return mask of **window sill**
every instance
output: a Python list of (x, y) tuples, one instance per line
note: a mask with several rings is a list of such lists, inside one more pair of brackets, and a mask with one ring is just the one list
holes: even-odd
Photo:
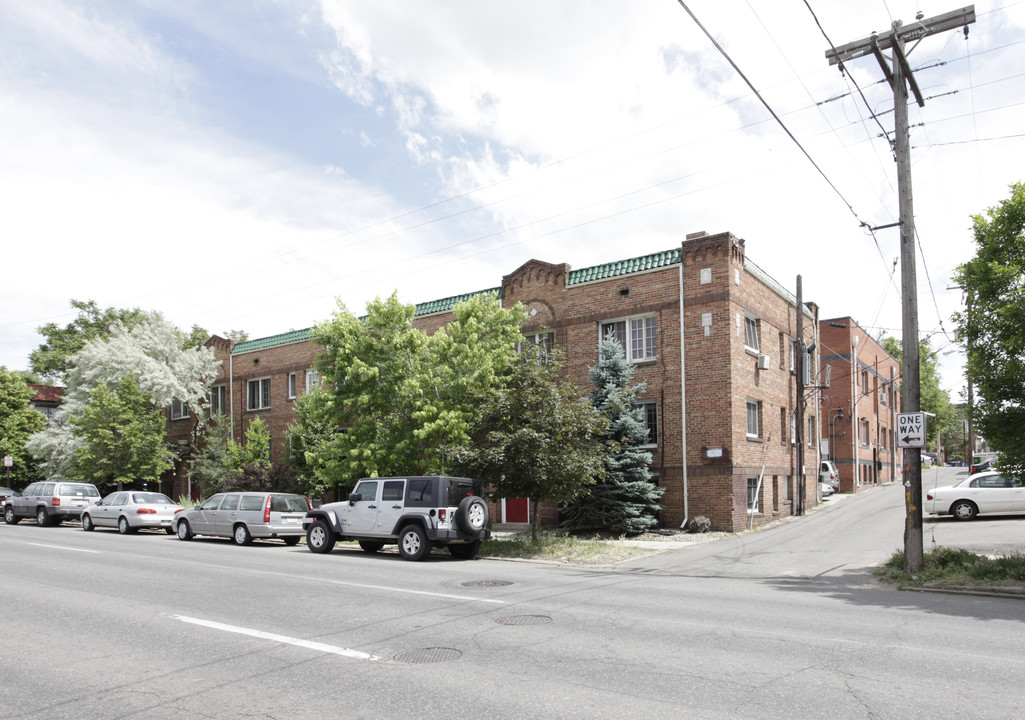
[(747, 435), (746, 438), (748, 442), (759, 443), (763, 443), (764, 439), (760, 437), (751, 435)]

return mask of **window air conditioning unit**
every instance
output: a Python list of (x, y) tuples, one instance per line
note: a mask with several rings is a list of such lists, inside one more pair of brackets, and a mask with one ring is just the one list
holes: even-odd
[(770, 366), (770, 359), (768, 355), (760, 354), (759, 353), (757, 361), (757, 368), (760, 370), (768, 370)]

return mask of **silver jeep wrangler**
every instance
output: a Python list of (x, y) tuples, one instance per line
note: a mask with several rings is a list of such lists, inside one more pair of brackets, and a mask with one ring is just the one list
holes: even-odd
[(337, 541), (356, 540), (365, 552), (375, 553), (388, 544), (397, 544), (401, 557), (417, 561), (426, 557), (433, 547), (446, 547), (453, 556), (460, 559), (472, 559), (478, 554), (481, 540), (491, 537), (487, 526), (489, 514), (481, 480), (443, 476), (401, 477), (360, 479), (347, 501), (326, 504), (307, 513), (303, 521), (308, 547), (313, 553), (329, 553)]

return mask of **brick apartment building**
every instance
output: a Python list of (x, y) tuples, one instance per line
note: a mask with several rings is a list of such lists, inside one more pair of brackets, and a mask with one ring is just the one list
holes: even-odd
[(833, 460), (839, 472), (841, 492), (856, 492), (895, 480), (900, 476), (899, 455), (896, 446), (896, 416), (900, 411), (900, 364), (850, 317), (820, 320), (821, 366), (831, 368), (830, 388), (822, 390), (821, 427), (824, 449), (822, 458)]
[[(523, 303), (530, 317), (523, 331), (529, 341), (552, 343), (565, 351), (570, 376), (587, 390), (590, 367), (596, 365), (600, 338), (611, 330), (622, 341), (629, 360), (638, 366), (633, 381), (647, 384), (642, 397), (654, 466), (665, 492), (660, 520), (663, 527), (678, 527), (686, 518), (705, 515), (716, 530), (735, 531), (793, 513), (799, 485), (796, 452), (796, 376), (793, 372), (797, 322), (796, 298), (745, 257), (745, 242), (729, 234), (694, 233), (675, 249), (578, 270), (533, 259), (503, 278), (497, 290), (504, 306)], [(287, 460), (285, 429), (292, 419), (291, 401), (317, 379), (312, 367), (318, 349), (308, 329), (236, 344), (214, 336), (210, 342), (223, 366), (212, 392), (212, 406), (231, 415), (235, 438), (241, 438), (252, 418), (259, 416), (271, 427), (273, 462)], [(820, 405), (812, 389), (806, 418), (805, 505), (816, 502)], [(451, 320), (454, 305), (479, 292), (418, 304), (414, 325), (431, 333)], [(493, 506), (495, 522), (527, 521), (525, 502), (509, 500)], [(808, 302), (803, 309), (806, 344), (818, 343), (817, 306)], [(171, 436), (187, 447), (193, 424), (184, 417), (170, 420)], [(554, 522), (556, 509), (547, 506), (542, 522)], [(186, 492), (185, 478), (177, 478), (174, 491)], [(819, 367), (813, 352), (810, 366)]]

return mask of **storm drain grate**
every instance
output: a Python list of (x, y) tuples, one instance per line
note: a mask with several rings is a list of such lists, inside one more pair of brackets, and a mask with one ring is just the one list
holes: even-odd
[(461, 583), (462, 586), (467, 587), (479, 588), (500, 587), (512, 585), (512, 581), (493, 579), (484, 579), (480, 580), (466, 581)]
[(522, 615), (520, 616), (510, 616), (498, 618), (495, 621), (500, 624), (514, 626), (541, 625), (551, 622), (551, 617), (540, 615)]
[(456, 660), (461, 657), (462, 652), (456, 649), (450, 648), (436, 647), (407, 651), (396, 655), (393, 659), (397, 662), (409, 664), (423, 664), (436, 663)]

